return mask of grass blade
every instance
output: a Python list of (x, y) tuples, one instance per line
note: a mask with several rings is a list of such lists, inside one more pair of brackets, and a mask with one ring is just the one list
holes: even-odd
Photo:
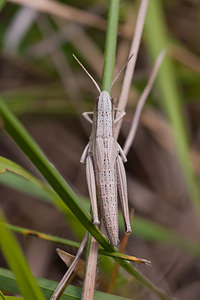
[[(177, 87), (178, 86), (177, 82), (176, 73), (172, 60), (167, 55), (160, 70), (160, 72), (157, 81), (162, 103), (172, 126), (173, 130), (174, 138), (177, 149), (177, 153), (188, 188), (191, 199), (198, 217), (200, 216), (200, 201), (199, 203), (200, 193), (196, 177), (192, 168), (189, 152), (188, 136), (184, 120), (180, 94)], [(146, 22), (146, 37), (148, 48), (154, 60), (163, 48), (168, 49), (169, 41), (167, 37), (161, 0), (151, 0), (149, 6)]]
[(116, 40), (117, 34), (118, 24), (119, 12), (120, 0), (112, 0), (110, 2), (108, 19), (108, 23), (107, 27), (106, 38), (104, 56), (104, 64), (102, 82), (102, 90), (108, 90), (110, 85), (112, 81), (114, 67), (115, 61), (115, 56), (116, 46), (117, 38)]
[[(0, 289), (2, 288), (6, 290), (8, 290), (13, 293), (19, 293), (19, 289), (18, 289), (14, 275), (11, 271), (1, 268), (0, 269)], [(55, 289), (58, 283), (54, 281), (41, 278), (36, 278), (38, 285), (41, 289), (45, 295), (45, 299), (49, 299), (52, 293)], [(61, 299), (64, 300), (80, 300), (81, 290), (81, 288), (75, 286), (69, 285), (67, 289), (63, 294)], [(102, 300), (100, 299), (108, 300), (132, 300), (127, 298), (126, 298), (108, 294), (107, 293), (99, 292), (95, 291), (95, 300)], [(18, 298), (16, 299), (20, 299), (22, 298)]]
[(2, 215), (1, 217), (0, 215), (0, 244), (2, 252), (5, 257), (7, 262), (14, 273), (16, 278), (17, 284), (21, 293), (25, 298), (25, 299), (34, 300), (41, 300), (45, 299), (41, 291), (37, 285), (33, 276), (19, 247), (17, 242), (14, 237), (4, 224)]

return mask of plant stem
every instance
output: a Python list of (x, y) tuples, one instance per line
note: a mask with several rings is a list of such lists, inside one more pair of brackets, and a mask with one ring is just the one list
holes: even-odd
[(117, 40), (117, 34), (118, 26), (119, 12), (120, 0), (110, 0), (108, 17), (108, 21), (106, 35), (105, 47), (104, 58), (104, 64), (102, 82), (102, 90), (108, 90), (110, 85), (112, 81), (113, 74), (115, 61), (115, 57)]

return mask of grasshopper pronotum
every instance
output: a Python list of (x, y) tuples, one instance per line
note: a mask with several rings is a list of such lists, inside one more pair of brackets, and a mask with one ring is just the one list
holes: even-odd
[[(93, 223), (97, 226), (100, 222), (101, 217), (109, 239), (113, 245), (117, 245), (119, 241), (118, 218), (118, 196), (121, 202), (122, 211), (124, 219), (126, 232), (131, 232), (131, 227), (129, 217), (129, 213), (127, 191), (127, 184), (125, 171), (123, 163), (127, 161), (126, 157), (122, 149), (115, 139), (114, 132), (114, 127), (117, 122), (122, 119), (125, 114), (123, 110), (119, 116), (120, 117), (115, 118), (115, 112), (119, 110), (113, 106), (113, 100), (109, 94), (111, 88), (121, 72), (114, 79), (108, 91), (102, 91), (96, 82), (75, 56), (74, 57), (92, 80), (100, 94), (96, 101), (94, 112), (84, 112), (83, 117), (92, 124), (92, 131), (89, 142), (86, 146), (81, 157), (80, 162), (86, 165), (86, 174), (89, 193), (91, 202), (93, 217)], [(93, 119), (89, 118), (93, 113)]]

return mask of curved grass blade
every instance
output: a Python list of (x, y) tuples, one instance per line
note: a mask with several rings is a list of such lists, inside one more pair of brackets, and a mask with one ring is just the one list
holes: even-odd
[[(55, 243), (58, 243), (62, 245), (79, 248), (80, 247), (80, 243), (72, 241), (67, 239), (52, 235), (44, 233), (34, 230), (21, 227), (5, 223), (5, 225), (8, 229), (13, 231), (24, 235), (31, 236), (38, 238)], [(146, 263), (149, 264), (149, 261), (144, 260), (136, 257), (117, 252), (109, 252), (102, 249), (100, 249), (99, 252), (100, 254), (112, 257), (118, 257), (122, 259), (134, 262), (142, 263)]]
[(5, 224), (5, 225), (8, 229), (21, 234), (28, 236), (30, 236), (42, 239), (50, 242), (57, 243), (67, 246), (79, 248), (80, 244), (80, 243), (70, 240), (52, 235), (44, 233), (34, 230), (26, 228), (13, 225), (6, 223)]
[(33, 300), (44, 300), (44, 297), (33, 276), (31, 272), (15, 238), (7, 228), (4, 224), (2, 215), (0, 215), (0, 244), (2, 252), (8, 264), (13, 271), (15, 275), (18, 287), (21, 293), (26, 299)]
[[(0, 177), (0, 182), (3, 182), (7, 185), (10, 186), (14, 185), (14, 187), (18, 187), (17, 183), (18, 184), (20, 185), (19, 191), (20, 190), (27, 192), (32, 195), (33, 194), (29, 191), (32, 191), (36, 189), (36, 195), (37, 195), (52, 203), (52, 199), (59, 207), (61, 206), (64, 211), (67, 209), (66, 205), (63, 205), (63, 203), (55, 192), (45, 183), (41, 181), (34, 176), (18, 164), (4, 157), (0, 156), (0, 175), (4, 175)], [(15, 173), (15, 174), (24, 178), (29, 181), (20, 181), (18, 177), (13, 177), (10, 173), (10, 172)], [(33, 186), (30, 190), (31, 185), (28, 183), (30, 182), (34, 184), (34, 189)], [(2, 178), (6, 176), (5, 175), (9, 178), (4, 180)], [(16, 185), (15, 186), (15, 181), (17, 181)], [(27, 187), (26, 189), (26, 185), (27, 183)]]
[[(10, 186), (16, 188), (33, 196), (35, 196), (54, 204), (62, 213), (67, 216), (67, 222), (74, 225), (72, 227), (78, 237), (82, 237), (84, 233), (84, 230), (81, 223), (77, 222), (71, 212), (68, 208), (59, 197), (48, 184), (41, 181), (35, 177), (21, 166), (10, 160), (1, 156), (0, 157), (0, 183), (4, 183), (5, 185)], [(81, 201), (79, 201), (80, 205), (81, 207)], [(86, 203), (83, 200), (82, 203)]]
[(40, 187), (42, 187), (41, 181), (37, 179), (33, 176), (27, 171), (24, 168), (10, 160), (4, 157), (0, 156), (0, 174), (4, 174), (6, 171), (7, 170), (11, 171), (31, 181)]
[(12, 296), (4, 296), (4, 295), (0, 293), (0, 300), (24, 300), (24, 298)]

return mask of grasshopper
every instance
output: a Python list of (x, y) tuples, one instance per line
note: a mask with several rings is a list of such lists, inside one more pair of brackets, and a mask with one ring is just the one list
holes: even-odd
[[(91, 203), (93, 216), (93, 223), (98, 226), (100, 224), (100, 220), (103, 219), (103, 223), (109, 240), (115, 247), (119, 241), (118, 216), (118, 198), (120, 199), (122, 211), (124, 219), (125, 227), (126, 232), (131, 232), (131, 227), (129, 217), (129, 213), (127, 191), (127, 184), (125, 171), (123, 163), (127, 161), (126, 157), (122, 149), (116, 140), (114, 133), (114, 128), (117, 122), (123, 118), (126, 113), (116, 108), (113, 103), (114, 102), (109, 93), (114, 83), (123, 69), (127, 65), (124, 65), (122, 69), (114, 79), (108, 91), (102, 91), (96, 82), (77, 58), (73, 55), (74, 57), (87, 74), (92, 80), (100, 94), (95, 103), (94, 112), (84, 112), (83, 115), (88, 122), (92, 124), (92, 130), (89, 142), (86, 146), (81, 157), (80, 162), (86, 165), (86, 176)], [(116, 118), (115, 115), (116, 111), (120, 111), (120, 115)], [(93, 118), (89, 117), (93, 114)]]

